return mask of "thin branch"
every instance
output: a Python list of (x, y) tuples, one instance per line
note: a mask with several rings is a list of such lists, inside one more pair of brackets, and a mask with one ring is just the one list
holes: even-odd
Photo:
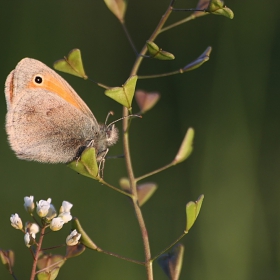
[(136, 260), (121, 256), (112, 252), (107, 251), (102, 249), (103, 248), (98, 247), (97, 246), (96, 251), (102, 253), (112, 256), (113, 256), (126, 261), (134, 263), (141, 265), (143, 265), (144, 267), (145, 263), (143, 262), (141, 262)]
[(32, 269), (31, 273), (30, 280), (34, 280), (36, 275), (36, 268), (39, 256), (40, 250), (41, 252), (41, 248), (43, 241), (44, 235), (46, 227), (43, 227), (41, 230), (40, 236), (37, 247), (34, 260), (33, 262)]
[(120, 193), (133, 199), (133, 195), (122, 190), (111, 185), (105, 181), (101, 178), (99, 180), (100, 183), (105, 185), (110, 188)]
[(178, 74), (183, 74), (184, 72), (184, 71), (181, 67), (181, 69), (174, 71), (166, 73), (158, 74), (150, 75), (146, 75), (138, 76), (138, 79), (144, 79), (159, 78), (173, 75)]
[(125, 24), (125, 22), (121, 22), (121, 24), (128, 40), (132, 48), (136, 55), (138, 55), (138, 52), (136, 48), (134, 43), (133, 42), (132, 37), (131, 37), (129, 32)]
[(161, 29), (160, 33), (162, 33), (170, 29), (180, 25), (191, 20), (196, 19), (196, 16), (192, 14), (193, 15), (191, 15), (188, 17), (182, 20), (176, 22)]
[(152, 258), (152, 262), (153, 261), (163, 254), (171, 248), (183, 238), (187, 233), (188, 232), (184, 232), (183, 234), (172, 243), (162, 251), (154, 257)]
[(149, 173), (143, 175), (135, 179), (136, 183), (137, 182), (151, 176), (163, 171), (173, 166), (174, 166), (174, 162), (172, 162), (160, 168)]

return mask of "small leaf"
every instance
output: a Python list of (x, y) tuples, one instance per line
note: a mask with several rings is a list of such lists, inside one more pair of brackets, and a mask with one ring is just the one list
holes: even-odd
[(104, 0), (104, 1), (107, 6), (116, 17), (122, 22), (124, 22), (124, 16), (126, 11), (127, 5), (127, 1), (125, 0)]
[(234, 14), (232, 10), (224, 5), (224, 1), (220, 0), (210, 0), (208, 8), (206, 9), (209, 13), (217, 15), (221, 15), (229, 18), (232, 19), (234, 18)]
[(155, 106), (155, 105), (158, 101), (160, 97), (160, 94), (156, 92), (148, 92), (140, 90), (136, 90), (135, 94), (135, 98), (138, 105), (141, 111), (140, 113), (143, 114)]
[(136, 84), (138, 78), (137, 75), (134, 75), (128, 78), (128, 79), (122, 87), (119, 87), (111, 88), (105, 91), (105, 95), (106, 95), (129, 109), (131, 108), (131, 105), (135, 90)]
[(193, 202), (193, 201), (188, 202), (186, 205), (186, 230), (184, 231), (188, 232), (193, 225), (196, 220), (201, 208), (204, 197), (204, 195), (200, 195), (197, 201)]
[(0, 258), (2, 263), (6, 268), (9, 272), (11, 275), (12, 273), (12, 268), (14, 265), (14, 258), (15, 260), (14, 252), (11, 250), (5, 250), (7, 251), (0, 249)]
[(73, 50), (69, 52), (68, 57), (64, 57), (64, 59), (57, 60), (54, 64), (54, 69), (76, 76), (86, 79), (88, 78), (86, 74), (85, 73), (84, 69), (81, 55), (81, 51), (78, 49), (73, 49)]
[(182, 265), (184, 250), (184, 246), (181, 244), (176, 244), (170, 252), (162, 255), (158, 258), (158, 263), (169, 278), (171, 280), (178, 280), (180, 275)]
[(83, 152), (80, 158), (69, 163), (67, 166), (82, 175), (88, 177), (98, 180), (100, 179), (98, 172), (99, 172), (97, 163), (95, 150), (92, 146), (91, 148), (86, 148)]
[(66, 251), (65, 258), (70, 259), (68, 258), (76, 257), (80, 255), (85, 251), (86, 247), (82, 244), (79, 243), (79, 244), (72, 246), (67, 246)]
[[(199, 0), (197, 5), (196, 8), (198, 10), (206, 10), (208, 8), (210, 0)], [(197, 17), (203, 16), (206, 15), (210, 14), (204, 11), (195, 11), (192, 15), (196, 17)]]
[(157, 185), (154, 183), (145, 183), (137, 186), (138, 201), (140, 206), (142, 206), (153, 194), (157, 189)]
[(154, 42), (148, 41), (147, 40), (146, 44), (149, 52), (153, 58), (161, 60), (171, 60), (175, 59), (175, 56), (171, 53), (164, 51), (157, 46)]
[(57, 277), (59, 272), (59, 268), (55, 268), (50, 272), (41, 272), (37, 274), (38, 280), (55, 280)]
[(72, 220), (72, 228), (77, 230), (81, 235), (81, 237), (80, 242), (84, 245), (90, 249), (96, 250), (98, 248), (97, 246), (90, 238), (86, 233), (81, 226), (80, 222), (79, 221), (75, 216)]
[(58, 267), (58, 268), (62, 267), (66, 260), (64, 257), (65, 256), (60, 255), (42, 254), (37, 263), (37, 267), (41, 270), (43, 269), (47, 272), (51, 272), (54, 268)]
[(204, 63), (209, 60), (210, 52), (211, 54), (212, 48), (210, 47), (208, 47), (196, 60), (190, 63), (183, 68), (183, 72), (184, 72), (188, 71), (193, 70), (199, 67)]
[(173, 162), (174, 165), (179, 163), (187, 159), (191, 153), (193, 149), (193, 146), (194, 132), (193, 128), (189, 128), (183, 140), (179, 150)]

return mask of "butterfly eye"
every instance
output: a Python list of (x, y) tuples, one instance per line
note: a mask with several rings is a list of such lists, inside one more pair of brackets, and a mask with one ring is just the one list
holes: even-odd
[(43, 79), (41, 75), (36, 75), (34, 78), (34, 82), (37, 84), (41, 84), (43, 81)]

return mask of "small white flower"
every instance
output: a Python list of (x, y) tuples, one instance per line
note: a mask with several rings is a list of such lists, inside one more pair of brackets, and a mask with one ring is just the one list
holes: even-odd
[(48, 197), (47, 201), (43, 200), (41, 200), (38, 202), (36, 202), (37, 206), (37, 214), (41, 217), (45, 217), (48, 213), (51, 203), (51, 199), (49, 198)]
[(26, 197), (28, 196), (24, 197), (24, 206), (27, 212), (32, 213), (35, 207), (33, 200), (34, 200), (34, 196)]
[(40, 228), (39, 227), (36, 223), (32, 223), (29, 227), (29, 233), (31, 234), (34, 239), (35, 239), (35, 235), (38, 233)]
[(16, 213), (14, 214), (12, 214), (10, 218), (11, 224), (15, 229), (17, 229), (21, 230), (23, 227), (22, 221), (18, 214)]
[(24, 241), (26, 246), (29, 247), (31, 246), (30, 241), (31, 241), (30, 236), (31, 235), (27, 232), (24, 236)]
[(59, 214), (58, 218), (59, 217), (63, 219), (61, 220), (65, 221), (63, 222), (66, 223), (72, 220), (72, 214), (71, 216), (70, 212), (66, 212)]
[(49, 222), (50, 221), (55, 217), (56, 217), (57, 213), (55, 208), (52, 203), (51, 205), (50, 203), (50, 207), (46, 216), (46, 218)]
[(61, 213), (65, 212), (69, 212), (70, 214), (70, 211), (73, 206), (74, 205), (69, 202), (65, 201), (64, 202), (63, 200), (62, 205), (59, 212)]
[(56, 217), (58, 218), (53, 218), (50, 224), (50, 229), (54, 231), (57, 231), (61, 229), (64, 223), (63, 219), (60, 217)]
[(68, 235), (66, 239), (66, 243), (68, 246), (72, 246), (76, 245), (81, 237), (81, 234), (76, 231), (78, 230), (74, 230), (69, 234), (71, 235)]

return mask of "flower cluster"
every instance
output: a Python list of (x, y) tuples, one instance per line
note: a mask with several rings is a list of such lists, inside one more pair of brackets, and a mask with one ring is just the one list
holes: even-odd
[[(44, 227), (49, 227), (53, 231), (57, 231), (61, 229), (65, 223), (67, 223), (72, 220), (72, 216), (70, 211), (73, 206), (70, 202), (63, 201), (58, 214), (55, 208), (51, 202), (51, 197), (46, 200), (41, 200), (38, 202), (36, 202), (36, 212), (41, 219), (42, 225)], [(36, 244), (35, 238), (40, 229), (39, 225), (36, 223), (27, 222), (23, 230), (23, 224), (21, 219), (17, 213), (10, 216), (11, 225), (16, 229), (18, 229), (24, 232), (24, 241), (27, 247), (29, 247), (34, 244)], [(32, 216), (35, 208), (34, 196), (30, 196), (28, 197), (24, 197), (24, 207), (27, 212)], [(69, 247), (77, 244), (81, 236), (75, 229), (66, 239), (66, 243)]]

